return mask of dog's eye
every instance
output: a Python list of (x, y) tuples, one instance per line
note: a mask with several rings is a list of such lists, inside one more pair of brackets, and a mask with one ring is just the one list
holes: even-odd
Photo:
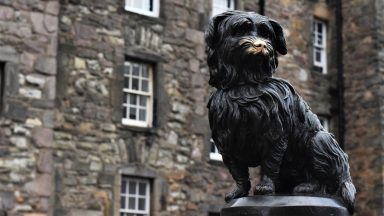
[(258, 35), (262, 37), (267, 38), (269, 37), (270, 31), (268, 27), (263, 25), (261, 25), (260, 27), (259, 25), (257, 32), (258, 30)]
[(247, 32), (251, 31), (253, 27), (253, 25), (251, 21), (246, 21), (238, 25), (235, 25), (234, 30), (234, 34), (237, 35), (242, 35)]

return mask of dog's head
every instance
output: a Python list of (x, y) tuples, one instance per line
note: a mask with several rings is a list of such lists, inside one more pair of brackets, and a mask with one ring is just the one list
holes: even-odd
[(251, 83), (258, 82), (268, 77), (271, 77), (278, 65), (277, 56), (277, 52), (284, 55), (287, 53), (287, 49), (282, 27), (275, 21), (266, 17), (253, 12), (229, 11), (221, 14), (217, 15), (210, 20), (209, 25), (205, 33), (205, 40), (207, 45), (208, 65), (210, 69), (210, 79), (209, 84), (217, 88), (227, 88), (240, 83)]

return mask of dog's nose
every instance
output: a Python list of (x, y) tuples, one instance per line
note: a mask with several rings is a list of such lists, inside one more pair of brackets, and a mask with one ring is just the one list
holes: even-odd
[(267, 46), (266, 42), (265, 42), (261, 40), (258, 40), (254, 42), (253, 45), (254, 47), (259, 48), (266, 48)]

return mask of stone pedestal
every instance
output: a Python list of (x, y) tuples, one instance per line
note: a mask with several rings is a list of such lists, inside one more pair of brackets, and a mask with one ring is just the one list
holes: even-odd
[(336, 198), (304, 196), (282, 196), (278, 195), (274, 196), (270, 195), (258, 195), (260, 196), (245, 197), (233, 200), (226, 205), (224, 207), (221, 211), (221, 216), (351, 216), (342, 202)]

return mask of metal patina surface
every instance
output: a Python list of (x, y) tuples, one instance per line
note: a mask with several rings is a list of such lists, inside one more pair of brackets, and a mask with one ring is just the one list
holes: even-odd
[(283, 216), (281, 215), (290, 216), (350, 216), (350, 214), (344, 205), (342, 201), (336, 198), (306, 196), (278, 196), (259, 195), (251, 197), (245, 197), (232, 200), (222, 209), (221, 216), (237, 216), (241, 215), (248, 216)]

